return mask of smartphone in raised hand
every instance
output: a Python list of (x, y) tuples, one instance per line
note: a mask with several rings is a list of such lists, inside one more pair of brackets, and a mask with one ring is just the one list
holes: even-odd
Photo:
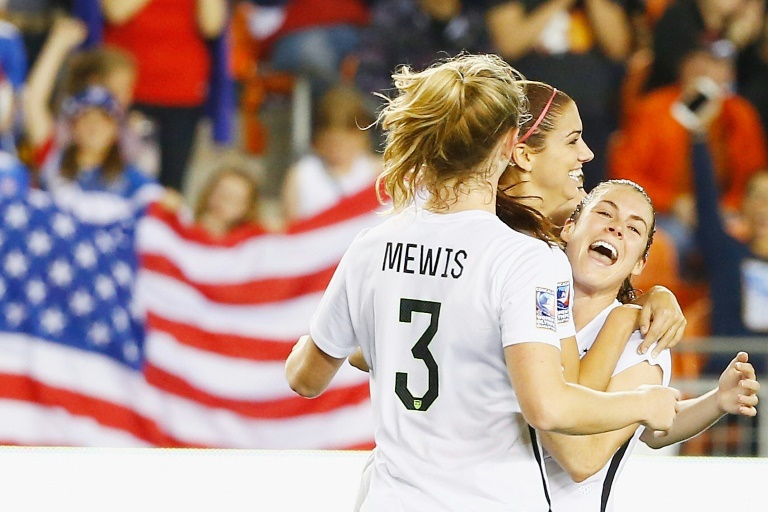
[(702, 121), (702, 113), (706, 111), (708, 105), (722, 94), (719, 86), (711, 79), (707, 77), (699, 77), (696, 81), (692, 92), (684, 93), (672, 106), (672, 116), (685, 127), (690, 130), (697, 130), (701, 127)]

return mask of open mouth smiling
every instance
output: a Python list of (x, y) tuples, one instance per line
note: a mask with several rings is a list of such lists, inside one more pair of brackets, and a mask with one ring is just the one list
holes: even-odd
[(589, 252), (596, 255), (597, 260), (609, 266), (615, 263), (618, 258), (618, 251), (614, 245), (602, 240), (597, 240), (589, 246)]

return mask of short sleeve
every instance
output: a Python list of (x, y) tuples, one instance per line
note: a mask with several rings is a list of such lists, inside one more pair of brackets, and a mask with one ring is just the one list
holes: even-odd
[(669, 349), (665, 349), (655, 358), (652, 354), (655, 344), (651, 346), (645, 354), (638, 354), (637, 349), (642, 344), (644, 337), (638, 329), (632, 333), (618, 362), (612, 375), (616, 375), (633, 366), (642, 362), (646, 362), (651, 365), (656, 365), (660, 367), (663, 375), (662, 380), (662, 384), (666, 386), (670, 385), (672, 368), (671, 359), (671, 353)]
[(557, 330), (560, 339), (564, 339), (575, 336), (576, 332), (573, 316), (573, 288), (572, 269), (565, 253), (559, 248), (552, 248), (555, 258), (558, 262), (557, 266), (556, 285)]
[(505, 347), (519, 343), (538, 342), (550, 344), (560, 348), (560, 338), (557, 327), (557, 316), (556, 297), (557, 289), (555, 276), (561, 275), (561, 263), (545, 245), (541, 245), (513, 259), (507, 272), (499, 274), (506, 276), (500, 287), (500, 318), (502, 345)]
[(348, 285), (348, 268), (351, 264), (355, 245), (354, 241), (342, 258), (331, 280), (322, 297), (318, 307), (310, 322), (310, 334), (317, 347), (330, 356), (337, 358), (343, 358), (352, 354), (358, 346), (357, 336), (355, 334), (349, 306)]

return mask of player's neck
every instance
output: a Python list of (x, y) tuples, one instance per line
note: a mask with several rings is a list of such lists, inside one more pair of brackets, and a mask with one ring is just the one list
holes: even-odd
[(479, 194), (475, 193), (471, 194), (461, 194), (456, 197), (455, 201), (449, 204), (446, 213), (454, 213), (471, 210), (480, 210), (489, 212), (495, 214), (496, 210), (495, 194), (488, 190), (486, 193)]
[(573, 314), (575, 327), (578, 332), (583, 328), (609, 306), (613, 303), (616, 298), (616, 290), (600, 290), (590, 291), (582, 289), (575, 285), (574, 290)]
[(481, 210), (496, 214), (496, 198), (497, 184), (492, 182), (483, 180), (482, 182), (473, 181), (457, 185), (451, 183), (447, 183), (440, 192), (441, 196), (441, 200), (430, 200), (427, 206), (428, 209), (436, 213), (454, 213), (471, 210)]

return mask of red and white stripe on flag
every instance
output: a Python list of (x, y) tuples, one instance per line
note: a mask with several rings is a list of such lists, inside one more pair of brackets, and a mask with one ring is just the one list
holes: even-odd
[(151, 388), (175, 404), (155, 419), (158, 428), (183, 445), (226, 447), (330, 449), (372, 447), (373, 429), (367, 375), (345, 364), (324, 395), (312, 400), (303, 399), (291, 391), (284, 376), (284, 362), (297, 338), (308, 331), (309, 321), (344, 251), (361, 230), (380, 222), (375, 194), (369, 189), (315, 217), (292, 227), (284, 235), (256, 231), (235, 233), (224, 241), (215, 241), (181, 224), (177, 217), (157, 209), (141, 222), (136, 238), (141, 260), (136, 292), (147, 313), (145, 377)]

